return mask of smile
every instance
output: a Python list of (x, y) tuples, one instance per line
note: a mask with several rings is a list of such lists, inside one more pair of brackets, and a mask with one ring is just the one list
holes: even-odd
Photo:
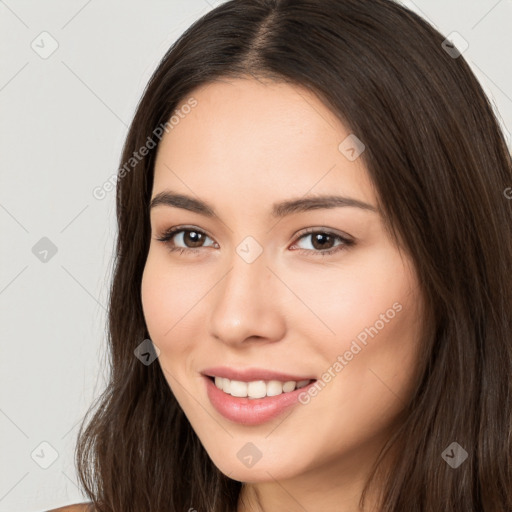
[[(265, 381), (259, 380), (246, 382), (234, 380), (223, 377), (203, 375), (205, 386), (205, 393), (210, 403), (219, 414), (232, 422), (246, 426), (251, 426), (263, 424), (281, 415), (287, 410), (300, 403), (299, 394), (308, 392), (309, 387), (315, 385), (317, 379), (312, 379), (296, 381), (279, 381), (275, 380)], [(225, 384), (230, 393), (224, 390)]]
[(288, 381), (283, 382), (278, 380), (271, 380), (267, 381), (261, 380), (256, 380), (247, 382), (220, 377), (211, 377), (214, 381), (216, 387), (225, 393), (235, 397), (255, 399), (259, 398), (277, 396), (283, 393), (288, 393), (298, 389), (302, 388), (312, 382), (312, 380)]

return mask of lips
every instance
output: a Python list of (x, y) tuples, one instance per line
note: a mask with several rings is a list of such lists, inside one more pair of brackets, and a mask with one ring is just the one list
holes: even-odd
[(276, 396), (269, 396), (254, 399), (246, 397), (235, 397), (217, 388), (211, 377), (204, 375), (202, 377), (205, 384), (205, 393), (214, 409), (221, 415), (232, 422), (247, 426), (255, 426), (263, 424), (276, 418), (289, 409), (295, 407), (299, 404), (299, 394), (308, 392), (309, 387), (315, 385), (314, 381), (302, 388), (287, 392), (282, 393)]
[(311, 380), (316, 380), (316, 377), (309, 374), (291, 374), (260, 368), (234, 368), (221, 366), (207, 368), (201, 371), (202, 374), (209, 377), (221, 377), (237, 381), (248, 382), (260, 380), (266, 381), (277, 380), (281, 382)]

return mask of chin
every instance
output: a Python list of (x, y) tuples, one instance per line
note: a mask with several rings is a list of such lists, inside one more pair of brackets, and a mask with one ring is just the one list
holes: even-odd
[(212, 458), (213, 463), (224, 475), (236, 481), (253, 483), (274, 481), (275, 480), (283, 480), (294, 477), (301, 471), (297, 464), (296, 460), (283, 461), (282, 459), (277, 463), (270, 459), (265, 461), (264, 456), (250, 467), (244, 467), (244, 465), (235, 455), (234, 459), (228, 460), (224, 458), (221, 460)]

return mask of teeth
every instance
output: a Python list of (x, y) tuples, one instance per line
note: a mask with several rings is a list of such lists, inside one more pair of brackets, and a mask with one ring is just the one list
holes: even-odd
[(275, 396), (301, 388), (310, 383), (310, 380), (292, 381), (283, 382), (275, 380), (267, 381), (262, 380), (247, 382), (232, 380), (220, 377), (215, 377), (215, 383), (216, 387), (233, 396), (238, 397), (261, 398), (268, 396)]
[(228, 394), (230, 391), (230, 380), (226, 378), (222, 378), (221, 380), (222, 384), (222, 388), (221, 389), (225, 390)]

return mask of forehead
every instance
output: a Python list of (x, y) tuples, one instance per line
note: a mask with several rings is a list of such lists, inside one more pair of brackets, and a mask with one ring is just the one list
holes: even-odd
[[(338, 147), (352, 133), (310, 90), (297, 85), (280, 82), (260, 81), (253, 78), (241, 79), (224, 79), (201, 86), (185, 97), (176, 108), (178, 121), (165, 134), (159, 145), (155, 167), (154, 194), (168, 187), (186, 193), (194, 192), (211, 195), (232, 192), (238, 197), (249, 199), (259, 194), (261, 199), (268, 198), (279, 199), (285, 191), (287, 196), (300, 196), (309, 193), (343, 193), (355, 195), (361, 200), (375, 203), (373, 190), (361, 157), (351, 162)], [(182, 107), (193, 100), (194, 108)]]

